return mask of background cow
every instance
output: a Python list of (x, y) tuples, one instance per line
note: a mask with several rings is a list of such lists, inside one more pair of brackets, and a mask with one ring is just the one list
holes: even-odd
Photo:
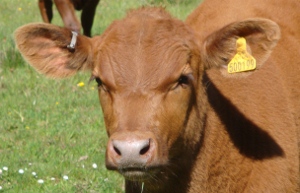
[[(65, 27), (77, 32), (80, 33), (82, 24), (83, 30), (83, 34), (87, 36), (91, 37), (91, 30), (93, 23), (96, 8), (100, 0), (45, 0), (39, 0), (38, 3), (41, 14), (44, 22), (49, 23), (51, 23), (53, 16), (52, 4), (54, 2), (62, 18)], [(74, 8), (74, 6), (76, 10), (82, 10), (81, 17), (81, 24), (80, 23), (77, 17)]]
[[(106, 167), (118, 171), (126, 178), (126, 192), (162, 193), (237, 192), (261, 193), (270, 192), (294, 193), (299, 191), (299, 151), (300, 89), (299, 62), (300, 24), (299, 1), (295, 0), (288, 1), (254, 0), (228, 0), (224, 1), (206, 0), (192, 13), (185, 22), (172, 18), (163, 8), (142, 8), (129, 12), (125, 18), (115, 22), (100, 36), (89, 38), (80, 35), (76, 40), (76, 50), (67, 48), (74, 36), (69, 30), (48, 24), (29, 24), (18, 29), (15, 33), (16, 43), (24, 58), (38, 71), (50, 77), (59, 78), (70, 76), (81, 70), (91, 70), (91, 79), (98, 83), (99, 95), (109, 139), (106, 154)], [(247, 43), (246, 50), (256, 59), (257, 67), (254, 71), (227, 74), (227, 65), (237, 52), (237, 40), (244, 37)]]

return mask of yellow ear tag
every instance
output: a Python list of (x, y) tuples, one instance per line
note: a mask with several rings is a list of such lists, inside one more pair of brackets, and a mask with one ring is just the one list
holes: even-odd
[(246, 39), (242, 37), (239, 37), (236, 42), (237, 48), (237, 52), (231, 61), (229, 62), (228, 67), (228, 73), (235, 73), (239, 72), (250, 71), (256, 69), (256, 62), (255, 58), (248, 53), (246, 47)]

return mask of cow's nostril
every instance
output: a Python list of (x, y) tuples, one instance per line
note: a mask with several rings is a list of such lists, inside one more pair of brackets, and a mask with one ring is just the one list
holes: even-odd
[(115, 152), (120, 156), (122, 155), (120, 150), (116, 147), (115, 146), (113, 147)]
[(144, 145), (144, 147), (140, 150), (139, 154), (142, 155), (146, 154), (149, 150), (150, 148), (150, 140), (149, 143)]

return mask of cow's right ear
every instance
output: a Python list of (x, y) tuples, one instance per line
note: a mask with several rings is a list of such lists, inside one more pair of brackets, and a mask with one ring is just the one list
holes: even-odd
[[(50, 24), (40, 23), (35, 23), (31, 24), (25, 25), (16, 30), (14, 34), (17, 47), (27, 62), (35, 68), (39, 72), (49, 77), (56, 78), (62, 78), (70, 76), (80, 70), (91, 69), (93, 64), (92, 47), (91, 39), (82, 35), (74, 36), (70, 30)], [(73, 37), (73, 43), (76, 43), (75, 49), (69, 48)]]

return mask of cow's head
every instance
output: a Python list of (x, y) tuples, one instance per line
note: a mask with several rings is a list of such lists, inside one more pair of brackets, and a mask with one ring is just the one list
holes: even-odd
[(125, 19), (115, 22), (100, 36), (90, 38), (80, 35), (76, 37), (76, 45), (74, 50), (68, 47), (72, 38), (72, 34), (69, 30), (48, 24), (30, 24), (19, 28), (15, 33), (15, 37), (17, 45), (24, 58), (38, 71), (50, 77), (61, 78), (75, 74), (79, 70), (91, 70), (91, 78), (97, 82), (100, 101), (102, 108), (109, 140), (107, 147), (106, 164), (108, 168), (117, 170), (128, 179), (135, 180), (145, 180), (161, 171), (167, 166), (188, 158), (183, 155), (195, 153), (200, 144), (207, 103), (202, 77), (205, 70), (211, 68), (218, 68), (223, 71), (236, 50), (236, 38), (245, 37), (248, 42), (248, 49), (257, 60), (258, 66), (263, 64), (279, 37), (279, 30), (277, 25), (269, 20), (255, 19), (233, 23), (213, 33), (204, 41), (198, 41), (195, 34), (200, 32), (194, 32), (183, 22), (173, 18), (162, 9), (158, 8), (143, 8), (138, 10), (130, 12)]

